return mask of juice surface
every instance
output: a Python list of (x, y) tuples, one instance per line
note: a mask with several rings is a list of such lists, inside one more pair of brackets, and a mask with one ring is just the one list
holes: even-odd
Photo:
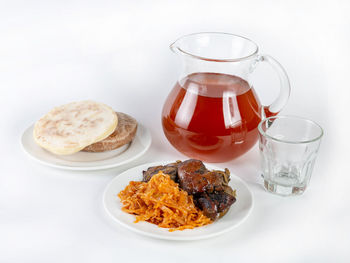
[(176, 84), (167, 99), (164, 105), (162, 115), (162, 122), (164, 133), (171, 144), (178, 150), (188, 156), (194, 158), (209, 162), (225, 162), (235, 158), (241, 155), (250, 149), (256, 142), (258, 138), (257, 126), (261, 119), (261, 105), (254, 91), (246, 81), (236, 76), (216, 73), (195, 73), (188, 76)]

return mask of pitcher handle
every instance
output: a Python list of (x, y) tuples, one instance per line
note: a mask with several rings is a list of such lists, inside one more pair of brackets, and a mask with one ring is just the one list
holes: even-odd
[(274, 101), (268, 106), (264, 106), (263, 108), (265, 116), (262, 117), (268, 117), (277, 115), (283, 108), (286, 104), (290, 95), (290, 84), (289, 79), (286, 72), (280, 63), (269, 55), (259, 55), (258, 60), (260, 62), (266, 62), (272, 66), (272, 67), (277, 73), (279, 77), (280, 83), (280, 92), (278, 98)]

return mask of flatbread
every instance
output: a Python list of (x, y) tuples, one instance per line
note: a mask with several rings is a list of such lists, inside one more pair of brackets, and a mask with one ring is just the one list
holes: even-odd
[(117, 112), (118, 120), (118, 125), (113, 133), (108, 137), (101, 141), (95, 143), (84, 148), (83, 151), (92, 152), (102, 152), (116, 149), (126, 144), (131, 142), (134, 138), (136, 134), (137, 128), (137, 121), (130, 116), (126, 114), (121, 112)]
[(55, 154), (62, 155), (72, 154), (79, 151), (89, 145), (106, 138), (114, 131), (118, 124), (118, 117), (112, 108), (104, 104), (92, 101), (81, 101), (67, 104), (57, 107), (52, 110), (35, 123), (33, 134), (34, 140), (42, 147)]

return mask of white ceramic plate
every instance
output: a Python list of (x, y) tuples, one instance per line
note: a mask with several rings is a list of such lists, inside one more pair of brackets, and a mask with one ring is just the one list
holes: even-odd
[(35, 160), (42, 164), (53, 167), (70, 170), (97, 170), (111, 168), (121, 166), (138, 158), (147, 151), (151, 144), (151, 135), (144, 125), (138, 124), (138, 128), (134, 140), (129, 144), (121, 147), (115, 150), (100, 153), (80, 152), (70, 155), (64, 155), (62, 156), (53, 154), (37, 145), (33, 138), (33, 125), (28, 128), (22, 135), (21, 141), (24, 151)]
[[(229, 185), (234, 189), (236, 189), (237, 196), (237, 200), (231, 207), (225, 216), (211, 224), (201, 227), (179, 231), (169, 232), (168, 229), (162, 228), (147, 222), (142, 222), (134, 223), (135, 219), (135, 216), (122, 211), (122, 205), (117, 195), (122, 190), (129, 184), (129, 181), (138, 181), (142, 180), (142, 171), (147, 169), (148, 167), (162, 164), (171, 163), (172, 161), (167, 162), (159, 162), (146, 164), (132, 168), (120, 174), (112, 180), (105, 190), (103, 198), (103, 203), (107, 212), (112, 218), (123, 226), (137, 233), (156, 238), (172, 240), (195, 240), (208, 238), (217, 236), (233, 229), (238, 226), (248, 217), (252, 210), (253, 206), (253, 196), (247, 185), (238, 177), (231, 173), (231, 178)], [(208, 164), (205, 164), (208, 169), (215, 169), (224, 170)]]

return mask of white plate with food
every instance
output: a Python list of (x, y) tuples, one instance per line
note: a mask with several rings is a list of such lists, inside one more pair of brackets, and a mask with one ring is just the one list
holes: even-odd
[(72, 170), (97, 170), (111, 168), (121, 166), (138, 158), (147, 151), (151, 144), (151, 136), (147, 128), (125, 113), (116, 112), (105, 104), (89, 101), (83, 101), (66, 104), (55, 108), (45, 115), (34, 124), (27, 128), (24, 132), (21, 139), (22, 146), (25, 152), (35, 160), (42, 164), (56, 168)]
[[(253, 208), (253, 195), (244, 181), (233, 174), (229, 175), (230, 179), (227, 184), (222, 180), (214, 180), (215, 188), (215, 192), (211, 187), (212, 194), (203, 193), (192, 195), (192, 199), (195, 203), (196, 209), (201, 211), (200, 213), (211, 219), (209, 224), (205, 223), (201, 226), (192, 229), (176, 230), (173, 228), (160, 227), (156, 224), (141, 220), (135, 223), (136, 215), (130, 212), (130, 197), (136, 197), (135, 192), (129, 193), (128, 192), (142, 189), (150, 189), (154, 186), (146, 185), (151, 183), (153, 178), (161, 178), (163, 175), (154, 175), (158, 170), (171, 175), (169, 181), (178, 180), (178, 184), (181, 188), (181, 193), (186, 188), (187, 194), (196, 187), (196, 183), (183, 181), (187, 178), (196, 178), (186, 175), (186, 171), (182, 168), (187, 166), (185, 165), (175, 167), (177, 179), (172, 178), (174, 174), (171, 170), (155, 169), (154, 167), (171, 163), (172, 162), (158, 162), (156, 163), (149, 163), (132, 168), (120, 174), (112, 180), (105, 190), (103, 198), (103, 204), (105, 209), (112, 219), (121, 225), (137, 233), (155, 238), (171, 240), (195, 240), (204, 239), (220, 235), (237, 227), (247, 219)], [(222, 183), (231, 190), (229, 198), (232, 193), (235, 197), (234, 203), (228, 203), (226, 198), (212, 196), (214, 192), (217, 193), (223, 193), (219, 187)], [(164, 205), (152, 204), (155, 216), (145, 215), (151, 221), (155, 219), (160, 224), (164, 224), (157, 218), (157, 214), (165, 214), (163, 209), (162, 213), (156, 210)], [(205, 168), (208, 173), (212, 173), (227, 174), (227, 170), (220, 172), (221, 169), (205, 163)], [(182, 209), (170, 211), (172, 217), (176, 214), (176, 224), (182, 220), (180, 217), (183, 214)], [(227, 203), (228, 207), (222, 207), (221, 211), (215, 204), (212, 208), (207, 202), (207, 198), (210, 204), (219, 199), (219, 204)], [(131, 183), (129, 186), (130, 181), (142, 181), (143, 179), (149, 183)], [(175, 219), (170, 219), (168, 215), (162, 221), (170, 222)], [(171, 193), (166, 197), (173, 196), (172, 191), (165, 189), (165, 193)], [(156, 200), (166, 200), (161, 195), (157, 195)], [(198, 168), (196, 176), (200, 174), (206, 174)], [(142, 192), (140, 196), (148, 196), (149, 192)], [(151, 206), (147, 198), (146, 202), (148, 207)], [(152, 170), (154, 174), (147, 178)], [(171, 208), (177, 205), (165, 205)], [(205, 221), (196, 219), (196, 223)], [(137, 206), (139, 206), (140, 201), (136, 200)], [(131, 196), (125, 198), (127, 192)], [(202, 196), (206, 196), (203, 204)], [(177, 197), (173, 200), (181, 200), (181, 198)], [(205, 189), (210, 189), (208, 183)], [(202, 184), (198, 189), (204, 189)], [(189, 160), (181, 163), (193, 161), (198, 160)], [(181, 206), (188, 206), (184, 202)], [(186, 211), (186, 218), (190, 218)], [(181, 229), (181, 224), (176, 226)], [(123, 197), (124, 203), (120, 202)], [(147, 171), (144, 175), (142, 171)], [(201, 184), (201, 179), (197, 183)], [(149, 200), (154, 200), (151, 196)], [(154, 192), (152, 189), (152, 196)]]

